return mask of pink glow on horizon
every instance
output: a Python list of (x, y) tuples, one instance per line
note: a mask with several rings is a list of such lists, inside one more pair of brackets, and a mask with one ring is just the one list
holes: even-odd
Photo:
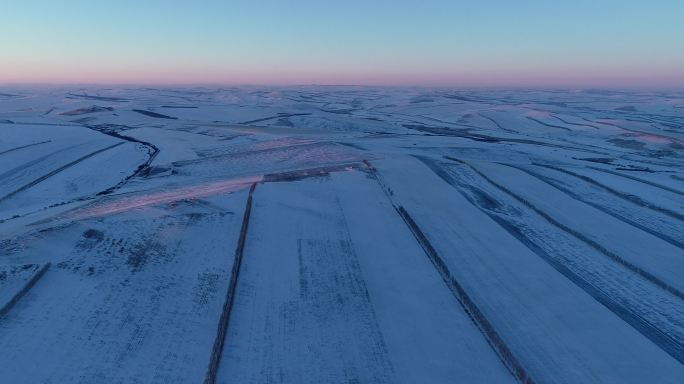
[(642, 69), (578, 68), (526, 68), (519, 64), (508, 67), (491, 65), (478, 67), (474, 65), (455, 66), (451, 68), (420, 66), (416, 63), (408, 64), (404, 67), (380, 68), (376, 66), (367, 68), (345, 68), (340, 64), (335, 68), (297, 67), (295, 62), (275, 69), (265, 66), (235, 65), (224, 68), (206, 66), (199, 62), (159, 65), (147, 62), (135, 63), (85, 63), (81, 64), (14, 62), (0, 62), (0, 84), (26, 83), (41, 84), (113, 84), (168, 85), (287, 85), (318, 84), (325, 85), (346, 84), (378, 86), (474, 86), (551, 87), (555, 86), (578, 87), (604, 86), (613, 87), (684, 87), (684, 70), (660, 68)]

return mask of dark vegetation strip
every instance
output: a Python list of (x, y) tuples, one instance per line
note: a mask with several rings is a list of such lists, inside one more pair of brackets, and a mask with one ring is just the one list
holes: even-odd
[(279, 118), (284, 118), (298, 116), (304, 116), (311, 115), (311, 113), (280, 113), (280, 114), (273, 116), (247, 121), (239, 123), (237, 124), (243, 125), (247, 125), (260, 122), (271, 120)]
[(23, 122), (7, 120), (1, 120), (0, 123), (10, 124), (17, 125), (23, 125), (44, 126), (48, 126), (55, 127), (53, 126), (72, 127), (77, 127), (81, 125), (75, 124), (61, 123), (54, 123), (32, 122)]
[(551, 116), (564, 123), (570, 125), (576, 126), (587, 127), (599, 130), (600, 128), (595, 126), (595, 125), (570, 122), (556, 115), (551, 115)]
[[(684, 215), (656, 205), (646, 201), (637, 196), (616, 190), (597, 181), (587, 176), (575, 173), (566, 169), (550, 165), (540, 164), (535, 163), (534, 165), (552, 169), (557, 171), (580, 179), (598, 187), (622, 199), (642, 207), (650, 209), (664, 214), (680, 221), (684, 221)], [(525, 172), (528, 173), (525, 169), (520, 169)], [(521, 168), (515, 167), (515, 168), (519, 169)]]
[(8, 194), (0, 199), (1, 202), (23, 191), (28, 189), (53, 176), (64, 170), (73, 166), (81, 162), (98, 154), (121, 145), (125, 143), (119, 142), (109, 146), (98, 150), (86, 155), (81, 157), (62, 166), (38, 178)]
[(545, 126), (553, 128), (557, 128), (569, 131), (573, 131), (572, 130), (566, 127), (561, 126), (557, 125), (550, 124), (534, 118), (529, 116), (526, 116), (526, 118), (533, 121)]
[(232, 308), (235, 297), (237, 282), (239, 275), (251, 212), (253, 194), (256, 187), (256, 182), (250, 188), (244, 213), (242, 224), (234, 257), (230, 280), (217, 330), (216, 336), (212, 350), (210, 359), (204, 382), (206, 384), (214, 384), (216, 381), (216, 377), (222, 355), (230, 318)]
[[(611, 251), (610, 251), (600, 244), (577, 231), (561, 223), (528, 201), (502, 185), (494, 181), (475, 168), (467, 164), (470, 168), (488, 182), (515, 199), (541, 216), (549, 222), (566, 232), (581, 240), (610, 259), (618, 263), (664, 290), (684, 300), (684, 293), (649, 272), (644, 270), (628, 261)], [(448, 159), (459, 163), (466, 164), (460, 160), (447, 156), (444, 157)]]
[(18, 150), (34, 146), (51, 142), (51, 140), (48, 140), (40, 142), (21, 146), (13, 148), (0, 152), (0, 156), (1, 155), (12, 152)]
[[(453, 187), (474, 206), (488, 216), (500, 226), (553, 268), (597, 301), (654, 343), (664, 351), (684, 365), (684, 345), (677, 339), (673, 337), (627, 306), (614, 299), (600, 288), (596, 286), (579, 274), (569, 268), (535, 243), (531, 237), (523, 233), (515, 222), (506, 219), (489, 211), (469, 195), (462, 190), (467, 189), (474, 193), (495, 201), (492, 196), (477, 188), (459, 181), (454, 178), (446, 171), (432, 161), (424, 158), (419, 158), (434, 172)], [(460, 164), (468, 166), (465, 162)]]
[[(454, 129), (446, 127), (437, 127), (415, 124), (403, 124), (403, 127), (410, 129), (428, 133), (436, 135), (445, 136), (457, 137), (469, 139), (474, 141), (492, 143), (497, 143), (502, 141), (506, 141), (506, 139), (475, 133), (471, 133), (469, 129)], [(534, 144), (544, 145), (542, 143), (534, 142)]]
[(86, 108), (81, 108), (60, 113), (59, 115), (66, 116), (77, 116), (87, 114), (111, 111), (115, 111), (113, 107), (102, 107), (94, 105)]
[(127, 102), (130, 100), (120, 98), (112, 97), (94, 96), (85, 94), (85, 93), (81, 95), (72, 93), (68, 93), (67, 95), (71, 97), (88, 99), (95, 100), (103, 101), (120, 102)]
[(157, 113), (150, 111), (138, 109), (133, 109), (133, 111), (146, 116), (154, 118), (166, 119), (177, 120), (177, 117), (173, 117), (166, 115)]
[(17, 293), (0, 309), (0, 319), (4, 317), (16, 304), (39, 280), (45, 273), (52, 263), (48, 262), (40, 267), (31, 277)]
[(511, 138), (498, 137), (475, 133), (470, 133), (471, 129), (454, 129), (446, 127), (438, 127), (414, 124), (403, 124), (403, 127), (410, 129), (429, 133), (436, 136), (447, 136), (465, 138), (475, 141), (492, 143), (507, 142), (542, 146), (597, 154), (604, 155), (610, 155), (603, 151), (599, 151), (586, 148), (581, 148), (556, 144), (529, 139)]
[(595, 167), (588, 167), (598, 171), (612, 174), (639, 182), (645, 184), (661, 189), (665, 190), (669, 192), (684, 196), (684, 191), (682, 191), (666, 186), (649, 181), (642, 179), (629, 175), (623, 174), (623, 173), (601, 168)]
[[(647, 227), (619, 214), (614, 212), (603, 206), (590, 201), (569, 189), (563, 187), (556, 182), (531, 170), (525, 168), (512, 165), (508, 165), (528, 174), (553, 187), (563, 192), (575, 200), (580, 201), (625, 223), (650, 234), (674, 246), (684, 250), (684, 243), (681, 242), (656, 230)], [(556, 170), (584, 180), (583, 176), (569, 172), (565, 172), (561, 169), (556, 167), (539, 164), (534, 164), (534, 165)], [(630, 200), (627, 201), (646, 208), (650, 208), (650, 207), (642, 205)], [(619, 194), (618, 197), (623, 198)]]
[(497, 354), (505, 366), (520, 383), (534, 383), (534, 381), (509, 348), (491, 323), (485, 316), (461, 285), (451, 273), (447, 265), (431, 244), (423, 232), (404, 207), (395, 203), (392, 197), (392, 192), (381, 180), (376, 170), (369, 162), (365, 161), (372, 176), (379, 184), (395, 209), (416, 239), (437, 271), (470, 318), (482, 333), (488, 343)]

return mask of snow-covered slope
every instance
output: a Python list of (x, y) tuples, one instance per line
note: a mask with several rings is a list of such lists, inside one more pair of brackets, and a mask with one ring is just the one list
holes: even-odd
[(0, 101), (0, 381), (11, 383), (265, 383), (511, 383), (683, 383), (684, 375), (684, 94), (595, 91), (449, 90), (313, 86), (284, 88), (233, 88), (7, 89)]

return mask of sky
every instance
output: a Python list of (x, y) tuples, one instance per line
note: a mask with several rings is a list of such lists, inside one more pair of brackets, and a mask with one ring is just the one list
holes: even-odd
[(312, 84), (409, 85), (419, 86), (684, 88), (684, 0), (571, 0), (415, 0), (220, 0), (0, 0), (0, 83), (222, 85), (259, 84), (279, 85)]

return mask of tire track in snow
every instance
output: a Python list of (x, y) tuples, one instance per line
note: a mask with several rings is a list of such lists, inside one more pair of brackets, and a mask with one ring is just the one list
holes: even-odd
[[(508, 164), (508, 166), (515, 168), (530, 175), (551, 186), (563, 192), (572, 198), (576, 200), (591, 206), (596, 209), (625, 223), (654, 236), (674, 246), (684, 250), (684, 243), (679, 241), (656, 230), (647, 227), (621, 215), (612, 211), (605, 207), (596, 203), (592, 202), (576, 193), (568, 189), (561, 186), (556, 182), (545, 176), (539, 174), (526, 168)], [(641, 207), (652, 209), (650, 206), (640, 204), (636, 201), (623, 197), (621, 193), (617, 194), (613, 193), (611, 188), (604, 187), (597, 183), (592, 183), (590, 178), (567, 171), (557, 167), (534, 163), (534, 165), (555, 170), (578, 178), (600, 187), (615, 195)], [(630, 195), (625, 196), (630, 198)]]
[(13, 148), (0, 152), (0, 156), (1, 155), (12, 152), (22, 149), (43, 144), (52, 142), (52, 140), (48, 140), (40, 142), (21, 146)]
[[(574, 236), (609, 258), (618, 263), (624, 266), (633, 272), (638, 274), (655, 285), (668, 292), (675, 295), (681, 299), (684, 299), (684, 293), (677, 289), (650, 273), (633, 264), (591, 239), (577, 231), (561, 223), (537, 207), (527, 200), (516, 194), (509, 189), (496, 182), (475, 168), (468, 164), (476, 173), (496, 187), (535, 212), (560, 229)], [(447, 156), (444, 157), (448, 159), (460, 163), (464, 163), (460, 160)]]
[[(604, 306), (675, 359), (684, 365), (684, 346), (680, 341), (661, 329), (646, 318), (614, 298), (609, 293), (549, 254), (546, 250), (536, 244), (532, 238), (521, 231), (519, 226), (513, 221), (492, 213), (476, 201), (463, 190), (473, 190), (495, 201), (499, 201), (477, 187), (460, 182), (432, 160), (419, 157), (418, 158), (436, 174), (449, 184), (474, 206), (489, 217), (553, 268)], [(468, 167), (479, 174), (473, 167), (463, 161), (449, 158), (450, 160), (458, 162)], [(496, 187), (499, 187), (486, 179), (485, 180)]]
[[(551, 169), (576, 177), (609, 192), (610, 193), (624, 200), (629, 201), (639, 206), (659, 212), (677, 220), (684, 222), (684, 215), (656, 205), (646, 201), (637, 196), (616, 190), (597, 181), (587, 176), (575, 173), (566, 169), (550, 165), (534, 163), (533, 165)], [(514, 167), (528, 173), (530, 173), (525, 170), (518, 167)], [(534, 176), (541, 179), (540, 177), (533, 175)], [(515, 166), (509, 165), (509, 166), (513, 167)]]
[(519, 382), (531, 384), (535, 382), (507, 345), (491, 323), (485, 316), (462, 286), (449, 271), (447, 265), (431, 244), (423, 232), (407, 211), (402, 206), (397, 204), (392, 197), (392, 193), (388, 186), (382, 181), (380, 176), (370, 162), (364, 161), (371, 176), (376, 180), (399, 215), (405, 223), (443, 280), (471, 319), (482, 333), (488, 343), (496, 353), (506, 367)]
[(243, 256), (244, 247), (251, 213), (253, 194), (257, 183), (253, 183), (249, 191), (240, 232), (236, 249), (234, 255), (234, 259), (231, 272), (231, 276), (221, 316), (218, 325), (217, 332), (204, 382), (204, 384), (214, 384), (216, 381), (216, 377), (222, 354), (234, 300), (236, 288)]
[(642, 179), (629, 175), (624, 174), (620, 172), (589, 166), (588, 168), (602, 172), (611, 174), (639, 182), (657, 188), (673, 193), (684, 196), (684, 191), (682, 191), (666, 186), (646, 180)]
[(120, 142), (109, 146), (90, 153), (66, 164), (26, 184), (10, 193), (0, 198), (0, 202), (8, 199), (23, 191), (28, 189), (53, 176), (73, 166), (98, 154), (121, 145), (125, 142)]
[(21, 172), (25, 171), (35, 165), (38, 164), (55, 155), (84, 145), (85, 144), (78, 144), (63, 148), (62, 148), (37, 158), (31, 160), (15, 167), (1, 174), (0, 175), (0, 181), (6, 182), (10, 178)]

